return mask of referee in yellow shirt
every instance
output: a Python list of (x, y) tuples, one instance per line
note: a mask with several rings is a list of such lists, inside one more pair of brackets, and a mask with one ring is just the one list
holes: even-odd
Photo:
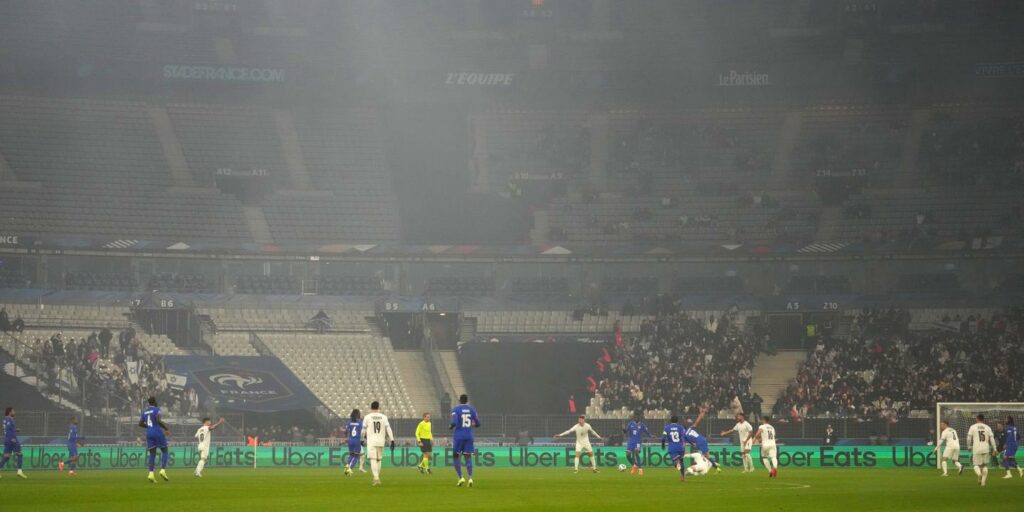
[(426, 474), (431, 475), (430, 462), (432, 451), (432, 426), (430, 413), (424, 413), (423, 419), (418, 425), (415, 432), (415, 436), (422, 453), (422, 462), (417, 466), (420, 472)]

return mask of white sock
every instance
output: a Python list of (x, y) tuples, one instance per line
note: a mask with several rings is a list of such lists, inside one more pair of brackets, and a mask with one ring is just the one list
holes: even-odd
[(941, 462), (941, 468), (943, 472), (944, 475), (948, 474), (948, 466), (947, 462), (944, 458)]
[(374, 480), (379, 480), (380, 469), (381, 463), (378, 459), (371, 459), (370, 465), (372, 473)]
[(576, 471), (578, 471), (580, 462), (580, 457), (578, 454), (575, 458), (574, 463), (574, 467)]
[(982, 477), (982, 471), (980, 466), (974, 466), (973, 469), (976, 475), (980, 477), (981, 475)]
[(957, 467), (958, 471), (962, 468), (962, 464), (958, 461), (954, 461), (955, 466)]
[(365, 463), (366, 459), (365, 454), (364, 454), (360, 456), (359, 461), (359, 469), (361, 470), (365, 470)]
[(592, 468), (593, 470), (597, 470), (596, 457), (595, 458), (592, 454), (591, 456), (591, 462)]
[(197, 465), (196, 469), (196, 473), (201, 473), (203, 470), (205, 466), (206, 459), (205, 458), (201, 458)]
[(752, 471), (754, 470), (754, 466), (753, 462), (752, 457), (748, 452), (746, 455), (745, 453), (743, 457), (744, 465), (745, 469)]
[(771, 461), (772, 470), (773, 469), (777, 469), (778, 467), (778, 461), (777, 457), (771, 457), (770, 461)]

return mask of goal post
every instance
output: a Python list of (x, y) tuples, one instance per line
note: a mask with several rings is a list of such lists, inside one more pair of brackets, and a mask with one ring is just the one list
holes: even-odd
[[(967, 431), (974, 422), (978, 414), (984, 414), (986, 423), (995, 430), (995, 423), (1004, 422), (1007, 416), (1013, 416), (1015, 421), (1024, 421), (1024, 402), (937, 402), (935, 412), (935, 436), (933, 440), (937, 448), (941, 431), (940, 422), (945, 419), (956, 432), (961, 443), (961, 450), (967, 450)], [(936, 458), (937, 464), (941, 464), (941, 453)]]

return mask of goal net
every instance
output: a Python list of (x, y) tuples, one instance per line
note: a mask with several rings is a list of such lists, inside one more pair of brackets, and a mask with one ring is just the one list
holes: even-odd
[(963, 403), (941, 402), (936, 404), (935, 433), (934, 442), (938, 444), (938, 437), (941, 433), (940, 421), (946, 420), (957, 433), (960, 440), (962, 450), (967, 450), (967, 432), (978, 414), (984, 414), (985, 422), (996, 432), (996, 423), (1005, 423), (1007, 416), (1013, 416), (1016, 424), (1024, 420), (1024, 403), (1017, 403), (1007, 402), (1001, 403), (969, 402)]

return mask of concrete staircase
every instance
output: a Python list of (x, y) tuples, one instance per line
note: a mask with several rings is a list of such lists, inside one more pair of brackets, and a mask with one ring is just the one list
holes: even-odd
[(395, 359), (413, 406), (419, 414), (426, 412), (432, 412), (435, 417), (444, 417), (447, 412), (439, 410), (439, 398), (440, 394), (431, 383), (431, 377), (422, 351), (394, 351)]
[(196, 186), (191, 172), (167, 111), (164, 107), (152, 106), (147, 109), (151, 121), (162, 149), (165, 158), (169, 165), (174, 186), (182, 188), (191, 188)]
[(276, 131), (281, 142), (286, 166), (290, 176), (292, 185), (296, 190), (312, 190), (312, 186), (308, 171), (305, 165), (297, 131), (292, 118), (291, 112), (283, 110), (274, 110), (273, 115)]
[(751, 379), (751, 393), (759, 394), (764, 401), (762, 405), (762, 412), (766, 414), (772, 410), (779, 396), (796, 376), (800, 366), (807, 358), (807, 352), (799, 350), (779, 351), (776, 355), (760, 354), (756, 360)]
[(454, 403), (456, 403), (458, 395), (468, 392), (461, 370), (459, 366), (456, 351), (439, 351), (440, 356), (446, 372), (450, 381), (450, 388), (454, 390), (452, 398)]
[(274, 242), (270, 230), (269, 225), (261, 208), (250, 206), (243, 206), (242, 208), (244, 217), (251, 236), (257, 244), (269, 244)]
[(17, 180), (17, 178), (13, 171), (8, 164), (2, 153), (0, 153), (0, 182), (9, 183)]
[(793, 151), (798, 143), (802, 126), (802, 113), (798, 111), (793, 111), (786, 114), (779, 139), (777, 150), (771, 166), (772, 183), (774, 188), (783, 189), (791, 180), (792, 167), (791, 162)]

